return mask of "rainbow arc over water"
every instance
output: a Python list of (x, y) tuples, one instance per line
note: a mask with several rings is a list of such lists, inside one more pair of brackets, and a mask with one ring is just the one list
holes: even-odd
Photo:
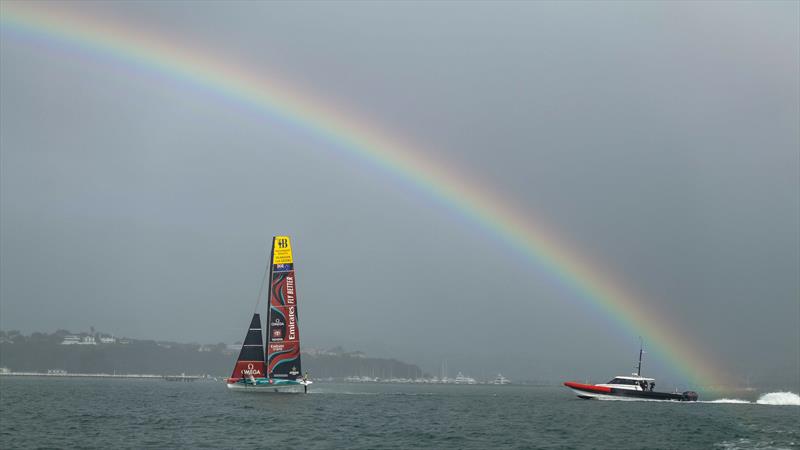
[(380, 131), (378, 127), (330, 105), (273, 76), (256, 73), (204, 51), (180, 46), (172, 40), (152, 32), (144, 33), (125, 24), (67, 10), (53, 4), (3, 2), (0, 6), (0, 24), (4, 33), (25, 39), (43, 40), (83, 51), (103, 59), (145, 69), (178, 82), (192, 85), (298, 127), (331, 144), (332, 148), (367, 162), (374, 168), (394, 175), (506, 244), (571, 291), (572, 295), (601, 312), (616, 326), (635, 336), (644, 336), (649, 350), (689, 381), (702, 385), (719, 384), (726, 382), (726, 373), (701, 352), (678, 327), (648, 309), (647, 304), (583, 257), (544, 225), (543, 221), (532, 220), (528, 212), (511, 204), (501, 196), (427, 157), (424, 149)]

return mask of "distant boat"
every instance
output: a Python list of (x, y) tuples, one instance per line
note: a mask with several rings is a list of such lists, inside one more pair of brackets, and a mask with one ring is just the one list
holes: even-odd
[(312, 382), (302, 375), (301, 364), (298, 312), (298, 301), (291, 243), (289, 236), (275, 236), (273, 240), (269, 266), (269, 279), (270, 286), (267, 307), (267, 326), (268, 334), (265, 352), (260, 315), (256, 312), (253, 316), (231, 377), (227, 379), (227, 387), (231, 389), (259, 391), (302, 386), (305, 392)]
[(637, 372), (629, 376), (618, 376), (603, 384), (585, 384), (574, 382), (564, 382), (565, 386), (571, 389), (579, 398), (586, 399), (635, 399), (658, 400), (695, 401), (699, 398), (695, 391), (687, 391), (680, 393), (655, 392), (655, 379), (641, 376), (641, 368), (643, 347), (640, 347), (639, 360)]
[(465, 376), (460, 372), (459, 371), (456, 377), (453, 382), (456, 384), (477, 384), (477, 382), (474, 378), (466, 376)]
[(492, 384), (499, 385), (510, 384), (510, 380), (502, 375), (498, 373), (497, 377), (493, 380)]

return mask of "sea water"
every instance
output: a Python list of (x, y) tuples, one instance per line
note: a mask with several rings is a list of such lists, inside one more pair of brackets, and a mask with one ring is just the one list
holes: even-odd
[(222, 382), (169, 382), (158, 380), (111, 379), (60, 379), (29, 377), (0, 377), (0, 448), (26, 448), (342, 448), (367, 449), (401, 448), (472, 449), (506, 448), (729, 449), (739, 448), (780, 449), (800, 448), (800, 406), (790, 392), (761, 398), (769, 404), (758, 403), (758, 395), (751, 399), (730, 398), (694, 403), (638, 401), (589, 401), (576, 398), (570, 391), (562, 387), (364, 384), (312, 384), (309, 394), (230, 392)]

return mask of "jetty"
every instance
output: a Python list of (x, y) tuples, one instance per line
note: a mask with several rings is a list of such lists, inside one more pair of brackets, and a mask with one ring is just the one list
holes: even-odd
[(0, 376), (14, 376), (37, 377), (68, 378), (114, 378), (137, 379), (162, 379), (168, 381), (177, 381), (190, 382), (205, 379), (205, 375), (187, 375), (183, 373), (178, 375), (137, 374), (79, 373), (71, 373), (61, 370), (51, 370), (47, 372), (16, 372), (4, 370), (0, 370)]
[(70, 373), (62, 371), (52, 371), (47, 373), (39, 372), (10, 372), (0, 371), (0, 376), (20, 376), (43, 377), (77, 378), (128, 378), (151, 379), (160, 379), (165, 377), (161, 375), (149, 374), (118, 374), (96, 373)]
[(187, 375), (183, 374), (177, 375), (163, 375), (163, 379), (167, 381), (173, 381), (192, 382), (204, 378), (203, 376), (191, 375)]

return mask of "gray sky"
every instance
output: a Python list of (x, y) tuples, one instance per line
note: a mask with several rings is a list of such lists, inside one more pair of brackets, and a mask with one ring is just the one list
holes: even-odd
[[(394, 135), (421, 143), (435, 157), (519, 204), (526, 215), (555, 227), (568, 243), (665, 315), (735, 376), (765, 383), (797, 385), (800, 372), (800, 11), (799, 3), (420, 3), (264, 3), (60, 2), (59, 6), (112, 23), (122, 23), (234, 62), (254, 74), (278, 73), (309, 93), (368, 120)], [(340, 346), (415, 362), (434, 372), (446, 358), (450, 370), (488, 376), (500, 372), (517, 378), (608, 377), (631, 369), (638, 339), (558, 285), (535, 265), (509, 256), (511, 251), (408, 185), (340, 152), (328, 141), (145, 69), (3, 30), (0, 51), (0, 327), (25, 331), (96, 328), (119, 335), (199, 342), (240, 341), (252, 311), (272, 234), (287, 233), (295, 238), (303, 346)], [(649, 367), (662, 378), (674, 375), (664, 361), (652, 360)]]

